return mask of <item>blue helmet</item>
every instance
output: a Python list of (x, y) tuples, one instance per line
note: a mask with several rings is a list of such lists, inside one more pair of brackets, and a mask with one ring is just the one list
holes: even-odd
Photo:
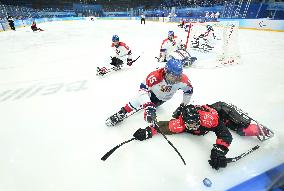
[(182, 74), (183, 70), (182, 62), (178, 59), (171, 58), (171, 59), (167, 61), (165, 68), (167, 72), (172, 74), (176, 76), (180, 76)]
[(112, 42), (116, 42), (120, 40), (119, 39), (118, 35), (113, 35), (112, 40)]
[(182, 78), (183, 66), (181, 61), (177, 59), (172, 58), (168, 61), (167, 62), (165, 68), (165, 81), (169, 84), (174, 84), (180, 82)]
[(174, 32), (173, 31), (169, 31), (168, 34), (168, 36), (174, 36)]

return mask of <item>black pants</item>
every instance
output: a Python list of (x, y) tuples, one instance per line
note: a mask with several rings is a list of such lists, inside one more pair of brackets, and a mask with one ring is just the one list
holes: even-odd
[(9, 22), (9, 25), (12, 30), (15, 30), (14, 22)]
[(151, 102), (153, 102), (156, 106), (157, 107), (163, 104), (165, 101), (163, 101), (157, 98), (155, 94), (151, 91), (151, 95), (150, 98)]
[(142, 21), (145, 25), (145, 18), (141, 18), (141, 23), (142, 25)]
[(123, 63), (123, 61), (118, 58), (114, 57), (113, 56), (112, 61), (110, 64), (116, 67), (118, 67), (122, 65)]
[(243, 135), (242, 130), (248, 126), (250, 124), (251, 120), (251, 119), (239, 112), (237, 107), (230, 104), (228, 104), (224, 102), (217, 102), (209, 106), (215, 109), (218, 113), (219, 117), (224, 123), (227, 127), (237, 132), (238, 134)]

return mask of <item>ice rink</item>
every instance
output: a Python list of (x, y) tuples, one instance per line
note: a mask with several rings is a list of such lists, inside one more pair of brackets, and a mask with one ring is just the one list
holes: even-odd
[[(143, 119), (143, 112), (135, 114), (116, 127), (109, 128), (105, 124), (105, 120), (128, 102), (138, 92), (140, 83), (159, 65), (154, 57), (158, 55), (162, 40), (166, 38), (169, 30), (174, 30), (179, 37), (187, 34), (175, 24), (170, 24), (146, 21), (146, 25), (140, 25), (140, 21), (127, 21), (89, 20), (42, 23), (37, 25), (45, 32), (32, 32), (29, 27), (0, 33), (0, 191), (123, 191), (127, 190), (138, 191), (209, 191), (222, 191), (230, 188), (284, 162), (284, 95), (284, 33), (247, 30), (239, 30), (239, 43), (242, 61), (240, 65), (213, 69), (188, 68), (183, 71), (189, 76), (194, 88), (193, 103), (202, 104), (223, 101), (233, 103), (245, 111), (251, 116), (274, 131), (276, 136), (263, 143), (252, 137), (241, 137), (232, 131), (233, 140), (227, 157), (235, 157), (259, 143), (261, 148), (237, 162), (228, 164), (227, 168), (217, 171), (211, 168), (208, 163), (211, 148), (215, 141), (215, 133), (210, 133), (205, 136), (196, 136), (185, 134), (168, 136), (169, 140), (175, 145), (186, 161), (185, 167), (177, 154), (160, 134), (144, 142), (133, 141), (116, 150), (105, 162), (100, 159), (109, 150), (120, 143), (129, 139), (138, 128), (145, 128), (147, 124)], [(103, 77), (96, 77), (96, 67), (108, 64), (112, 54), (111, 39), (114, 34), (118, 34), (121, 40), (132, 48), (133, 57), (142, 56), (133, 65)], [(158, 120), (168, 120), (175, 109), (181, 102), (183, 92), (178, 92), (173, 98), (157, 109)], [(205, 178), (212, 180), (212, 185), (209, 189), (201, 182)]]

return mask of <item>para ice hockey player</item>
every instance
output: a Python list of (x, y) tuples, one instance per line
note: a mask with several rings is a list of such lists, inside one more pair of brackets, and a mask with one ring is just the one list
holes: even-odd
[(182, 104), (188, 104), (191, 98), (193, 92), (193, 88), (187, 76), (183, 72), (183, 68), (182, 63), (178, 60), (174, 59), (170, 59), (164, 67), (152, 72), (147, 76), (145, 81), (140, 84), (140, 89), (136, 97), (123, 107), (116, 113), (109, 117), (106, 121), (106, 126), (114, 126), (120, 122), (121, 122), (127, 117), (143, 108), (144, 110), (144, 120), (150, 123), (156, 120), (156, 108), (172, 98), (173, 96), (179, 89), (183, 91), (183, 97)]
[[(273, 132), (264, 126), (255, 121), (235, 106), (224, 102), (217, 102), (210, 105), (180, 105), (173, 114), (173, 119), (169, 121), (161, 121), (157, 122), (159, 129), (165, 134), (189, 133), (195, 135), (206, 135), (210, 130), (214, 132), (217, 138), (215, 143), (212, 148), (209, 163), (214, 169), (225, 168), (227, 165), (226, 155), (229, 151), (229, 147), (232, 141), (232, 136), (229, 129), (233, 130), (241, 136), (256, 136), (259, 140), (263, 141), (272, 137), (273, 136)], [(137, 139), (141, 141), (151, 138), (157, 133), (155, 125), (151, 125), (143, 129), (138, 129), (133, 136)]]
[(105, 67), (99, 68), (98, 66), (97, 71), (97, 72), (99, 75), (103, 75), (107, 73), (111, 70), (115, 70), (116, 71), (121, 69), (124, 63), (125, 63), (129, 66), (131, 66), (133, 62), (132, 58), (132, 54), (131, 50), (126, 44), (126, 43), (119, 41), (119, 39), (118, 35), (113, 35), (112, 39), (112, 43), (111, 47), (112, 47), (114, 51), (114, 55), (111, 57), (111, 61), (110, 65), (114, 66), (110, 69), (109, 69)]
[(186, 20), (184, 19), (183, 18), (181, 22), (178, 26), (178, 27), (183, 28), (184, 28), (185, 24), (186, 24)]
[(33, 32), (40, 31), (45, 31), (42, 29), (37, 27), (36, 23), (34, 20), (31, 26), (31, 28)]
[(185, 50), (185, 45), (181, 42), (183, 41), (176, 36), (175, 36), (173, 31), (169, 31), (168, 33), (168, 37), (165, 39), (163, 41), (160, 48), (160, 55), (158, 59), (159, 62), (165, 62), (170, 59), (169, 57), (171, 53), (177, 50), (181, 49)]
[(9, 25), (12, 31), (13, 29), (15, 31), (16, 30), (15, 27), (14, 20), (12, 16), (8, 16), (7, 18)]

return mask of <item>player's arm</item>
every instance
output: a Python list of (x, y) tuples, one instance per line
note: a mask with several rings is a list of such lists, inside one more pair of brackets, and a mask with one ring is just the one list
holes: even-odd
[(211, 150), (210, 160), (208, 161), (212, 168), (216, 169), (214, 170), (219, 170), (219, 168), (225, 168), (227, 165), (227, 160), (226, 155), (229, 150), (229, 147), (232, 141), (232, 136), (228, 129), (223, 123), (220, 119), (218, 122), (218, 126), (214, 129), (214, 131), (217, 137), (216, 142), (216, 144), (213, 144), (213, 148)]
[(141, 141), (152, 138), (153, 136), (157, 134), (157, 127), (163, 134), (168, 135), (170, 135), (180, 133), (184, 131), (185, 127), (183, 126), (178, 122), (175, 122), (180, 119), (173, 119), (170, 121), (158, 121), (157, 124), (158, 127), (151, 125), (147, 127), (144, 129), (139, 128), (133, 135), (136, 139)]
[(182, 104), (187, 105), (190, 101), (193, 94), (193, 86), (192, 86), (190, 81), (187, 76), (183, 74), (181, 82), (185, 85), (181, 88), (183, 91), (183, 97)]

